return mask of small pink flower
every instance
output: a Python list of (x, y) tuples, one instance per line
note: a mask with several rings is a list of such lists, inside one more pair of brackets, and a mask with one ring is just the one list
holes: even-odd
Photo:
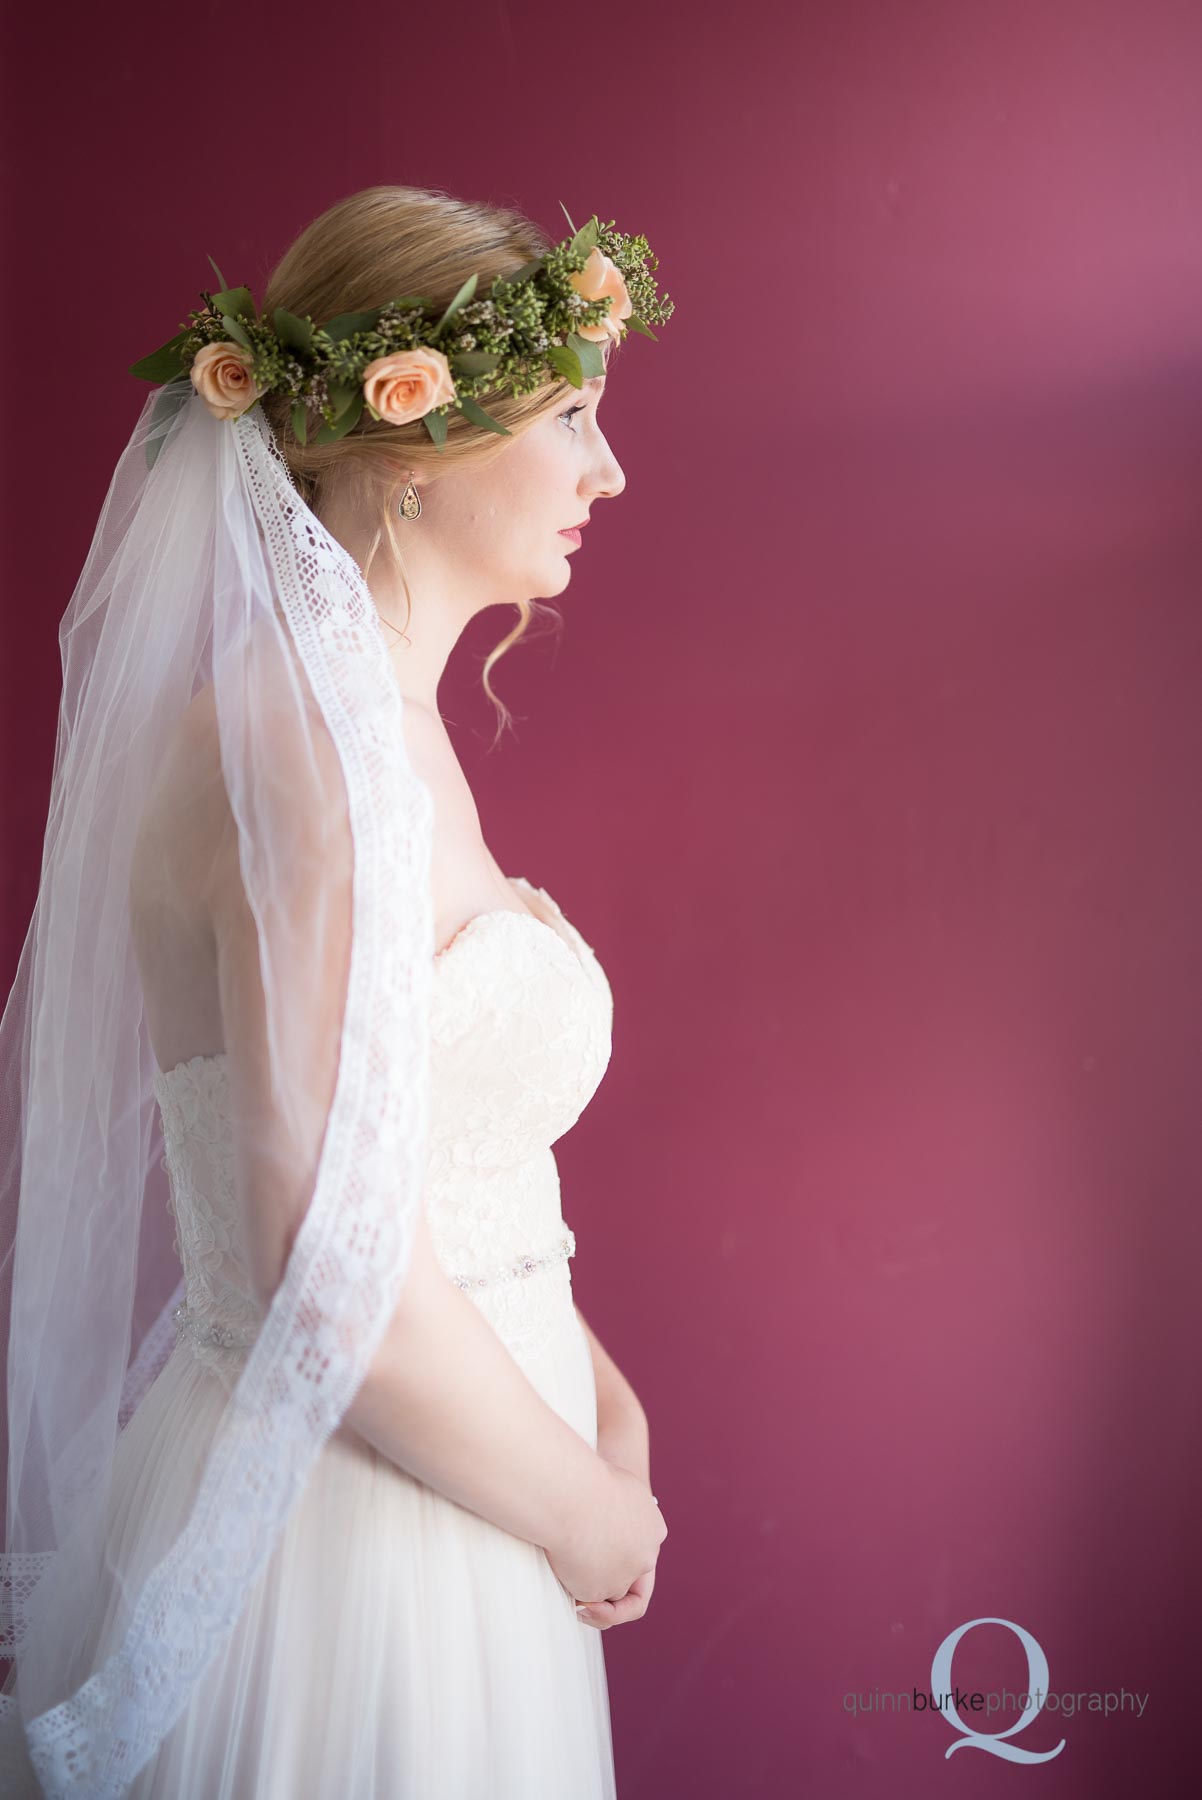
[(594, 246), (583, 269), (571, 275), (571, 285), (586, 299), (593, 301), (609, 296), (611, 300), (609, 311), (598, 325), (577, 325), (576, 333), (585, 340), (600, 343), (621, 337), (623, 328), (620, 322), (632, 315), (633, 307), (624, 278), (612, 260)]
[(436, 406), (454, 399), (456, 392), (446, 355), (431, 346), (395, 352), (371, 362), (363, 371), (362, 384), (365, 403), (370, 411), (387, 423), (401, 425), (419, 419)]
[(235, 342), (225, 340), (206, 344), (197, 354), (191, 366), (190, 373), (193, 385), (214, 417), (223, 420), (234, 419), (250, 408), (259, 397), (260, 392), (253, 380), (252, 372), (253, 362), (251, 352)]

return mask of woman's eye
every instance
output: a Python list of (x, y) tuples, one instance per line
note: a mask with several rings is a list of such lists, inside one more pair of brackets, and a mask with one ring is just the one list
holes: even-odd
[[(586, 403), (579, 403), (564, 413), (559, 416), (563, 419), (570, 420), (577, 413), (586, 410)], [(569, 429), (574, 432), (574, 426), (569, 425)]]

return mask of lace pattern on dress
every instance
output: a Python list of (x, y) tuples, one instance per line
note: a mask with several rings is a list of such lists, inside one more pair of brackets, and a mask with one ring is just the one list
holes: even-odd
[[(432, 1040), (431, 1127), (424, 1199), (437, 1258), (450, 1279), (473, 1299), (517, 1361), (526, 1363), (539, 1355), (574, 1311), (568, 1262), (577, 1240), (562, 1218), (558, 1172), (551, 1144), (573, 1124), (598, 1086), (611, 1054), (612, 993), (596, 956), (546, 892), (537, 889), (562, 931), (523, 911), (482, 914), (439, 955), (430, 1019)], [(237, 1220), (228, 1058), (221, 1053), (196, 1056), (154, 1079), (162, 1116), (178, 1249), (185, 1272), (185, 1301), (174, 1309), (173, 1322), (193, 1355), (230, 1391), (263, 1323), (246, 1270)]]

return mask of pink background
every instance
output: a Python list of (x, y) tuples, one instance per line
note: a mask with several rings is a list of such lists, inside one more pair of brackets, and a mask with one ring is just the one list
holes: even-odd
[[(678, 311), (655, 344), (631, 338), (601, 415), (629, 482), (620, 504), (601, 504), (562, 601), (565, 632), (504, 658), (493, 676), (519, 727), (495, 756), (478, 666), (511, 617), (498, 609), (475, 621), (441, 692), (493, 849), (506, 869), (547, 887), (600, 953), (616, 993), (614, 1060), (595, 1102), (558, 1148), (579, 1304), (636, 1385), (652, 1418), (654, 1481), (669, 1527), (649, 1616), (606, 1635), (622, 1800), (721, 1796), (1168, 1795), (1185, 1769), (1199, 1619), (1202, 966), (1202, 632), (1201, 15), (1183, 0), (664, 5), (587, 17), (557, 4), (471, 4), (424, 16), (297, 3), (287, 13), (127, 6), (117, 14), (9, 13), (6, 123), (5, 947), (10, 980), (36, 887), (60, 680), (56, 636), (115, 460), (147, 390), (126, 367), (172, 334), (218, 264), (255, 293), (289, 239), (330, 201), (377, 181), (409, 181), (526, 206), (558, 237), (567, 210), (647, 233)], [(1030, 1771), (963, 1749), (941, 1718), (847, 1714), (843, 1695), (929, 1688), (936, 1646), (960, 1624), (987, 1615), (1020, 1623), (1047, 1653), (1054, 1690), (1147, 1693), (1145, 1715), (1038, 1717), (1013, 1742), (1060, 1756)], [(1025, 1686), (1018, 1640), (989, 1625), (956, 1652), (962, 1687)]]

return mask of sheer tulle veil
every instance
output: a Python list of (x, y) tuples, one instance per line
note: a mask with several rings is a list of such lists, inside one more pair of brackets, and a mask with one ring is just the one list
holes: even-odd
[[(45, 1794), (119, 1796), (152, 1754), (228, 1635), (316, 1458), (354, 1397), (397, 1301), (409, 1263), (425, 1165), (429, 1116), (428, 1019), (432, 979), (431, 798), (405, 755), (399, 695), (376, 610), (358, 567), (301, 499), (258, 404), (233, 421), (216, 419), (185, 377), (151, 392), (117, 464), (82, 573), (60, 625), (63, 687), (39, 888), (0, 1032), (0, 1326), (6, 1317), (7, 1496), (1, 1653), (14, 1663), (0, 1699), (0, 1734), (20, 1732)], [(132, 855), (146, 804), (169, 769), (175, 792), (221, 792), (259, 978), (222, 997), (233, 1088), (239, 1215), (285, 1218), (290, 1248), (251, 1352), (227, 1401), (184, 1526), (134, 1592), (105, 1544), (108, 1496), (123, 1433), (174, 1342), (173, 1312), (182, 1298), (152, 1082), (156, 1069), (128, 908)], [(161, 906), (189, 905), (164, 870)]]

